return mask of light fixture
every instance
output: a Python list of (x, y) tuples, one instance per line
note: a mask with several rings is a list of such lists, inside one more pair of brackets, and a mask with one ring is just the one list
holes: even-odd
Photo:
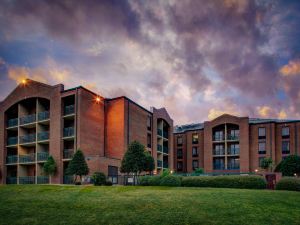
[(95, 99), (96, 102), (99, 103), (100, 103), (101, 99), (98, 95)]
[(294, 173), (294, 176), (297, 177), (297, 175), (298, 174)]
[(258, 171), (258, 169), (255, 169), (255, 173), (259, 172)]
[(22, 82), (23, 85), (26, 85), (27, 81), (26, 79), (23, 79)]

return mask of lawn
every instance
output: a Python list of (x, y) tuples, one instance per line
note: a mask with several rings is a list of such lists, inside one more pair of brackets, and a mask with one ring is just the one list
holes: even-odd
[(124, 224), (151, 224), (155, 225), (168, 224), (231, 224), (261, 224), (290, 224), (300, 224), (300, 193), (284, 191), (252, 190), (226, 189), (200, 188), (179, 188), (157, 187), (127, 187), (119, 186), (109, 187), (75, 186), (26, 185), (28, 186), (7, 185), (0, 187), (0, 224), (6, 225), (13, 224)]

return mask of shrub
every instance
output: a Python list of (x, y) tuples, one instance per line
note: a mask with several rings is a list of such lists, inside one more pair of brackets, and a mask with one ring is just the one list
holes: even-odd
[(290, 155), (280, 162), (275, 169), (276, 172), (282, 172), (282, 175), (285, 176), (294, 176), (295, 172), (296, 174), (300, 174), (300, 157), (295, 155)]
[(112, 182), (109, 180), (108, 179), (105, 183), (105, 186), (112, 186)]
[(166, 176), (162, 178), (161, 177), (160, 185), (163, 186), (171, 186), (176, 187), (181, 186), (181, 181), (180, 177), (175, 176), (171, 175), (167, 175), (169, 176)]
[(192, 176), (198, 176), (204, 173), (204, 169), (202, 168), (197, 168), (192, 174)]
[(171, 171), (169, 169), (165, 169), (161, 172), (160, 176), (161, 178), (166, 176), (171, 175)]
[(191, 187), (206, 187), (227, 188), (231, 188), (252, 189), (265, 189), (266, 187), (266, 182), (264, 178), (260, 176), (237, 176), (231, 175), (229, 176), (221, 176), (207, 177), (209, 176), (203, 177), (205, 176), (197, 177), (184, 177), (182, 181), (182, 186)]
[(106, 182), (106, 177), (104, 173), (100, 172), (95, 172), (92, 177), (93, 182), (95, 186), (97, 186), (104, 185)]
[(150, 184), (149, 185), (151, 177), (152, 176), (142, 176), (138, 178), (139, 184), (139, 185), (144, 186), (149, 186)]
[(151, 176), (148, 183), (149, 183), (149, 186), (159, 186), (160, 185), (161, 177), (159, 176)]
[(295, 177), (285, 177), (281, 179), (276, 185), (276, 189), (279, 190), (283, 190), (296, 191), (300, 191), (300, 179)]
[(271, 158), (264, 158), (261, 163), (260, 167), (263, 169), (266, 169), (267, 170), (272, 167), (273, 161)]

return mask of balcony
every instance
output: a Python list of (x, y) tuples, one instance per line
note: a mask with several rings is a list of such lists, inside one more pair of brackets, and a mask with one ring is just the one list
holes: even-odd
[(38, 133), (38, 141), (42, 141), (49, 140), (49, 131), (45, 131)]
[(65, 106), (64, 111), (64, 116), (71, 115), (75, 113), (75, 109), (74, 105), (67, 105), (69, 106)]
[(163, 131), (163, 137), (167, 139), (168, 139), (168, 131)]
[(216, 170), (225, 170), (225, 165), (224, 164), (214, 163), (213, 165), (213, 169)]
[(49, 157), (49, 153), (47, 152), (38, 152), (37, 155), (37, 161), (47, 161), (48, 157)]
[(32, 115), (23, 116), (25, 117), (20, 118), (20, 125), (23, 125), (32, 123), (36, 122), (36, 114), (30, 114)]
[(6, 180), (6, 184), (17, 184), (17, 177), (7, 177)]
[(25, 176), (23, 177), (19, 177), (19, 184), (35, 184), (35, 176)]
[(227, 149), (227, 154), (230, 155), (239, 155), (240, 153), (240, 149), (238, 148), (231, 148)]
[(74, 149), (64, 149), (63, 152), (63, 159), (71, 159), (73, 157), (74, 153)]
[(232, 141), (239, 141), (239, 135), (230, 135), (230, 133), (227, 137), (227, 140)]
[(19, 139), (20, 144), (32, 143), (36, 141), (36, 135), (34, 132), (33, 134), (23, 135), (25, 136), (20, 136)]
[(163, 148), (162, 145), (158, 144), (157, 145), (157, 152), (163, 152)]
[(15, 119), (9, 119), (7, 122), (7, 128), (9, 128), (18, 126), (18, 118), (13, 118)]
[(227, 169), (230, 170), (239, 170), (240, 168), (240, 164), (238, 163), (228, 163), (227, 165)]
[(66, 127), (68, 128), (64, 128), (63, 133), (63, 137), (70, 137), (74, 136), (74, 127)]
[(9, 137), (7, 140), (7, 146), (17, 145), (18, 141), (18, 137)]
[(9, 155), (11, 156), (7, 156), (6, 161), (7, 164), (16, 164), (18, 161), (18, 155)]
[(224, 141), (224, 136), (223, 135), (219, 136), (221, 135), (214, 135), (213, 137), (213, 141)]
[(169, 153), (168, 146), (163, 146), (163, 153), (168, 154)]
[(163, 136), (163, 134), (162, 129), (157, 129), (157, 135), (162, 136)]
[(23, 155), (19, 155), (19, 163), (30, 163), (35, 162), (35, 153), (30, 153), (32, 154)]
[(38, 115), (38, 121), (41, 121), (48, 120), (50, 115), (49, 111), (45, 111), (43, 112), (39, 112)]
[(161, 168), (162, 166), (162, 160), (157, 160), (157, 167)]
[(49, 182), (49, 177), (47, 176), (37, 176), (37, 184), (48, 184)]
[(221, 155), (225, 155), (225, 149), (213, 149), (213, 155), (216, 156)]

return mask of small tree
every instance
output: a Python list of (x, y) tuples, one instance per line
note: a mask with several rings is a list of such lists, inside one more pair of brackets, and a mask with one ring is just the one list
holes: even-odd
[(197, 176), (198, 176), (204, 173), (204, 169), (202, 168), (197, 168), (192, 174), (192, 175)]
[(271, 168), (272, 170), (273, 160), (270, 158), (264, 158), (261, 163), (260, 167), (263, 169), (268, 170)]
[(106, 177), (104, 173), (100, 172), (95, 172), (92, 177), (94, 185), (96, 186), (105, 185), (106, 183)]
[(74, 184), (77, 180), (78, 175), (80, 178), (80, 183), (81, 181), (82, 176), (86, 175), (89, 173), (89, 169), (83, 153), (79, 148), (75, 153), (73, 157), (68, 166), (67, 170), (67, 174), (70, 175), (75, 175)]
[(155, 169), (155, 163), (153, 158), (149, 153), (145, 153), (145, 160), (144, 167), (144, 171), (146, 171), (150, 173)]
[(47, 160), (44, 164), (43, 166), (43, 170), (44, 174), (50, 176), (50, 185), (51, 183), (51, 176), (55, 175), (57, 167), (54, 159), (52, 156), (49, 156)]
[(300, 156), (294, 155), (290, 155), (280, 162), (275, 169), (276, 172), (281, 172), (283, 176), (294, 176), (294, 174), (300, 175)]

